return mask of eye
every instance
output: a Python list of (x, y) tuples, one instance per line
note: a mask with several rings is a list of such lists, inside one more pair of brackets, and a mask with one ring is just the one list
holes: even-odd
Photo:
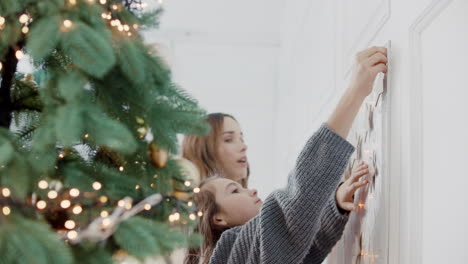
[(223, 141), (229, 143), (232, 142), (232, 138), (227, 138), (229, 139), (226, 139)]
[(232, 193), (238, 193), (239, 192), (238, 188), (237, 188), (233, 190)]

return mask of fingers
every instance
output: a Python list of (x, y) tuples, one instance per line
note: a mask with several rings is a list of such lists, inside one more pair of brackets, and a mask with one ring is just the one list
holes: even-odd
[(388, 61), (387, 56), (381, 53), (376, 53), (371, 56), (367, 58), (367, 62), (368, 62), (370, 66), (374, 66), (381, 63), (386, 64)]
[(380, 53), (386, 56), (387, 54), (387, 48), (383, 47), (380, 47), (375, 46), (368, 48), (358, 53), (357, 56), (358, 61), (363, 60), (364, 60), (369, 57), (370, 57), (376, 53)]
[(362, 170), (363, 168), (367, 168), (368, 165), (363, 161), (361, 161), (358, 165), (353, 168), (353, 174), (358, 171)]
[(365, 162), (361, 162), (354, 170), (350, 179), (352, 181), (350, 182), (355, 182), (361, 178), (362, 177), (368, 174), (369, 172), (368, 166)]
[(358, 210), (358, 206), (353, 203), (349, 202), (346, 202), (341, 205), (342, 210), (343, 209), (349, 211), (354, 211)]
[(349, 191), (351, 195), (355, 193), (358, 189), (363, 187), (368, 184), (368, 181), (366, 180), (362, 181), (355, 182), (348, 187), (349, 189)]
[(365, 168), (353, 174), (352, 179), (351, 177), (351, 182), (356, 182), (361, 178), (369, 174), (369, 172), (368, 168)]
[(381, 72), (385, 73), (389, 70), (388, 69), (387, 65), (383, 64), (378, 64), (378, 65), (374, 67), (375, 72), (378, 72), (376, 73)]

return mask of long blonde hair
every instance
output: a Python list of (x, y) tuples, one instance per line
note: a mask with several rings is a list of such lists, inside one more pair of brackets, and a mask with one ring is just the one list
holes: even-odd
[[(208, 115), (206, 122), (208, 122), (211, 128), (209, 135), (204, 136), (194, 135), (188, 135), (184, 137), (182, 145), (182, 156), (195, 164), (199, 170), (201, 179), (202, 180), (207, 178), (211, 175), (222, 175), (222, 169), (220, 160), (218, 156), (218, 137), (222, 134), (223, 130), (224, 118), (227, 117), (231, 118), (237, 122), (237, 120), (231, 115), (223, 113), (213, 113)], [(246, 189), (250, 172), (250, 168), (248, 165), (247, 170), (247, 177), (241, 180), (240, 184)]]
[[(194, 195), (193, 199), (198, 211), (202, 211), (202, 216), (199, 218), (197, 227), (194, 231), (200, 233), (203, 237), (203, 242), (201, 246), (197, 248), (190, 248), (184, 262), (184, 264), (208, 264), (211, 257), (216, 246), (217, 241), (220, 239), (221, 235), (227, 228), (215, 224), (214, 219), (214, 215), (219, 212), (219, 206), (217, 205), (214, 193), (207, 188)], [(200, 185), (200, 190), (207, 182), (221, 177), (215, 176), (203, 180)]]

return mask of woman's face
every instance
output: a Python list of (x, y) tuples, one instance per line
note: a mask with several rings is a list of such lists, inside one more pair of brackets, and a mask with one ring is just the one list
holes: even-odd
[(224, 117), (222, 132), (218, 139), (218, 155), (223, 171), (223, 176), (227, 178), (238, 182), (247, 177), (248, 162), (246, 154), (247, 146), (244, 142), (243, 138), (243, 134), (239, 125), (235, 120), (229, 117)]
[(257, 195), (257, 190), (244, 188), (237, 182), (224, 178), (220, 178), (209, 181), (202, 187), (202, 191), (209, 190), (215, 195), (216, 203), (219, 207), (219, 212), (214, 216), (214, 220), (217, 225), (223, 226), (228, 228), (245, 224), (247, 222), (258, 214), (262, 205), (262, 200)]

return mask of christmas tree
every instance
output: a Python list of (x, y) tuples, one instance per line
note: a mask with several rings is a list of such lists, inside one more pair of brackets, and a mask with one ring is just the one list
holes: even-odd
[[(114, 263), (113, 256), (121, 252), (140, 258), (171, 252), (174, 248), (198, 245), (200, 238), (194, 235), (186, 235), (197, 222), (197, 213), (190, 199), (196, 179), (190, 178), (191, 165), (176, 157), (178, 151), (177, 134), (205, 134), (208, 128), (202, 121), (206, 114), (190, 96), (172, 82), (170, 70), (153, 49), (144, 44), (139, 30), (156, 25), (160, 10), (144, 11), (145, 3), (136, 0), (0, 0), (0, 68), (1, 72), (0, 103), (0, 247), (1, 263)], [(18, 72), (18, 63), (27, 54), (35, 70), (31, 75)]]

